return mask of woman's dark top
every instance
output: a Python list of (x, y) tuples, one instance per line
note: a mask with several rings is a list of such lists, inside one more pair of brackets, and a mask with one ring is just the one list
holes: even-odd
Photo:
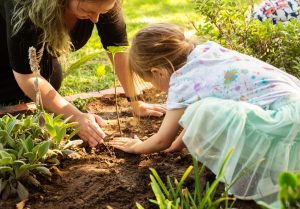
[[(13, 98), (17, 98), (18, 96), (23, 97), (24, 93), (20, 89), (14, 77), (12, 70), (22, 74), (29, 74), (31, 73), (28, 56), (28, 49), (32, 46), (36, 47), (38, 52), (39, 47), (37, 43), (40, 32), (30, 21), (27, 21), (19, 33), (13, 36), (12, 35), (12, 30), (11, 19), (14, 8), (13, 4), (13, 0), (0, 0), (0, 102), (10, 101)], [(112, 11), (102, 15), (100, 15), (98, 23), (94, 24), (89, 20), (79, 20), (70, 33), (71, 39), (75, 50), (79, 49), (85, 45), (91, 36), (94, 25), (96, 25), (102, 44), (105, 49), (109, 46), (119, 46), (128, 45), (126, 27), (121, 9), (118, 11)], [(40, 64), (41, 68), (41, 75), (48, 80), (52, 72), (52, 61), (53, 57), (45, 51), (44, 51), (42, 59)]]

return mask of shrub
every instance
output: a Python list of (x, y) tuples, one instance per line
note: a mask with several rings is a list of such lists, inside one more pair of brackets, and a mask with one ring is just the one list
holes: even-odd
[[(44, 175), (52, 175), (48, 167), (59, 162), (56, 158), (58, 154), (67, 154), (71, 152), (67, 148), (71, 147), (74, 143), (69, 142), (70, 138), (76, 134), (78, 130), (73, 130), (69, 136), (67, 133), (67, 129), (73, 127), (75, 123), (67, 123), (58, 116), (54, 117), (51, 115), (46, 113), (42, 113), (45, 120), (41, 125), (41, 114), (33, 116), (23, 117), (18, 118), (10, 115), (6, 115), (0, 118), (0, 197), (7, 199), (10, 195), (18, 194), (19, 198), (23, 200), (28, 198), (29, 193), (23, 183), (30, 184), (36, 186), (40, 186), (40, 182), (35, 178), (37, 174)], [(76, 140), (74, 144), (79, 144)]]
[(295, 20), (293, 20), (285, 24), (281, 23), (274, 25), (270, 20), (262, 22), (258, 20), (250, 20), (249, 15), (250, 14), (254, 4), (253, 0), (195, 0), (195, 9), (203, 18), (198, 27), (198, 35), (218, 42), (226, 47), (255, 57), (282, 69), (300, 78), (300, 23)]

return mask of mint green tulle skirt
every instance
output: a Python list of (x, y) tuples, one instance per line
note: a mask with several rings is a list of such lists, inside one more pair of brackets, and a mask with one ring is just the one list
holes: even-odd
[[(233, 151), (225, 167), (226, 171), (223, 180), (229, 184), (238, 178), (235, 184), (231, 187), (230, 192), (239, 198), (244, 199), (252, 199), (257, 201), (261, 201), (271, 204), (277, 200), (279, 188), (278, 179), (280, 173), (287, 170), (296, 172), (300, 172), (300, 96), (292, 98), (287, 98), (282, 102), (276, 102), (266, 110), (258, 106), (243, 102), (213, 98), (206, 98), (189, 106), (180, 120), (180, 124), (184, 127), (186, 131), (183, 137), (183, 141), (192, 155), (195, 157), (213, 172), (217, 175), (225, 158), (232, 148)], [(242, 175), (248, 168), (252, 168), (249, 171)]]

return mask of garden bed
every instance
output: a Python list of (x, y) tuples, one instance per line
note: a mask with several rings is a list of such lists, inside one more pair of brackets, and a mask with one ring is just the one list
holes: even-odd
[[(52, 170), (54, 174), (51, 178), (45, 179), (39, 179), (42, 183), (42, 188), (29, 187), (30, 198), (26, 203), (25, 208), (36, 209), (44, 208), (51, 209), (107, 208), (120, 209), (124, 209), (135, 208), (136, 201), (146, 208), (158, 208), (148, 200), (154, 198), (150, 184), (150, 172), (149, 168), (155, 168), (164, 181), (167, 175), (180, 179), (185, 171), (192, 162), (191, 157), (186, 150), (179, 153), (160, 153), (145, 155), (138, 155), (128, 154), (103, 145), (93, 148), (83, 146), (77, 150), (79, 154), (72, 159), (64, 159), (59, 166)], [(142, 118), (139, 124), (133, 118), (128, 103), (125, 98), (119, 97), (118, 102), (121, 124), (121, 128), (124, 136), (132, 136), (136, 133), (143, 140), (150, 136), (157, 131), (163, 118), (148, 117)], [(107, 120), (108, 124), (104, 131), (110, 136), (119, 135), (118, 130), (117, 117), (115, 111), (115, 100), (114, 95), (109, 95), (104, 97), (98, 98), (88, 104), (85, 108), (87, 111), (99, 114), (102, 118)], [(146, 92), (146, 101), (162, 103), (165, 101), (165, 95), (152, 90)], [(248, 209), (253, 209), (260, 208), (252, 201), (237, 201), (234, 206), (235, 208)], [(12, 197), (8, 200), (1, 200), (0, 207), (7, 209), (14, 208), (18, 200)], [(201, 180), (204, 182), (209, 181), (213, 181), (215, 177), (211, 172), (206, 170)], [(194, 181), (191, 175), (186, 182), (186, 186), (193, 188)], [(218, 193), (222, 193), (222, 187), (220, 187)]]

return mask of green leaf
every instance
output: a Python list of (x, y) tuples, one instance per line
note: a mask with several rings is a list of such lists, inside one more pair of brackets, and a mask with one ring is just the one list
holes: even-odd
[[(76, 129), (73, 131), (72, 132), (69, 136), (68, 135), (67, 141), (70, 141), (78, 132), (79, 134), (80, 129), (78, 129), (80, 128)], [(75, 139), (74, 141), (76, 141)]]
[(157, 181), (159, 185), (162, 189), (168, 198), (170, 198), (170, 194), (163, 182), (159, 176), (155, 169), (151, 168), (150, 169), (153, 175)]
[(74, 146), (77, 146), (83, 143), (83, 140), (74, 140), (70, 141), (66, 144), (64, 145), (63, 149), (67, 149)]
[(105, 65), (101, 65), (97, 67), (96, 70), (96, 75), (100, 77), (104, 76), (106, 73), (106, 66)]
[(0, 166), (12, 165), (14, 161), (13, 160), (10, 156), (9, 158), (7, 157), (0, 159)]
[(96, 52), (82, 57), (75, 62), (68, 68), (64, 74), (64, 77), (66, 77), (70, 74), (74, 72), (75, 70), (79, 68), (90, 60), (94, 58), (102, 52), (105, 52), (103, 51), (99, 51), (101, 52)]
[(0, 197), (3, 190), (4, 190), (8, 183), (8, 181), (6, 180), (0, 179)]
[(176, 199), (179, 193), (180, 190), (181, 192), (181, 188), (185, 180), (188, 176), (192, 170), (193, 168), (193, 166), (189, 166), (187, 170), (185, 172), (180, 181), (178, 185), (175, 193), (175, 197), (174, 198)]
[(29, 153), (24, 153), (23, 156), (26, 157), (29, 161), (30, 162), (34, 162), (36, 157), (36, 154), (32, 152), (27, 152)]
[(137, 208), (140, 209), (144, 209), (144, 207), (143, 207), (138, 203), (136, 203)]
[(41, 167), (36, 167), (35, 170), (36, 170), (43, 174), (50, 176), (52, 175), (49, 169), (43, 166), (39, 166)]
[(279, 182), (280, 186), (284, 187), (285, 186), (289, 186), (293, 188), (296, 188), (297, 186), (297, 180), (296, 175), (290, 172), (284, 172), (280, 174), (279, 178)]
[(1, 158), (12, 158), (10, 154), (7, 152), (3, 150), (0, 150), (0, 154)]
[(8, 173), (12, 173), (13, 172), (13, 168), (8, 166), (0, 166), (0, 171), (4, 174), (8, 172)]
[(56, 135), (56, 131), (54, 127), (49, 124), (46, 124), (45, 126), (47, 130), (52, 137), (55, 137)]
[(29, 195), (29, 193), (27, 189), (23, 186), (23, 184), (18, 181), (17, 191), (18, 195), (21, 200), (25, 200), (28, 199)]
[(38, 150), (38, 156), (39, 158), (43, 158), (47, 153), (51, 144), (51, 141), (47, 140), (49, 141), (46, 141), (42, 142)]

